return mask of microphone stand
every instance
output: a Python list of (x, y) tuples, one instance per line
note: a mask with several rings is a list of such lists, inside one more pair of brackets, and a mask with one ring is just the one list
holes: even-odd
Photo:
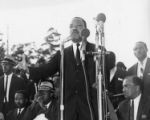
[(105, 48), (104, 33), (104, 28), (102, 25), (101, 30), (97, 30), (97, 27), (96, 30), (96, 35), (95, 42), (96, 44), (95, 49), (97, 53), (101, 44), (101, 50), (100, 54), (99, 54), (95, 56), (96, 66), (96, 75), (97, 89), (97, 93), (98, 109), (98, 116), (99, 120), (107, 120), (107, 114), (108, 112), (107, 107), (106, 92), (105, 77)]
[(60, 120), (63, 120), (64, 118), (64, 105), (63, 101), (64, 97), (64, 41), (62, 40), (60, 44), (61, 59), (60, 64)]
[[(107, 53), (105, 47), (105, 41), (104, 30), (104, 26), (102, 22), (100, 29), (98, 31), (96, 28), (96, 36), (95, 40), (96, 44), (96, 52), (98, 52), (99, 47), (101, 47), (101, 52), (95, 56), (96, 64), (96, 76), (97, 88), (97, 92), (98, 108), (98, 116), (99, 120), (110, 120), (108, 119), (114, 120), (118, 120), (117, 116), (115, 112), (112, 104), (110, 100), (107, 95), (106, 85), (105, 70), (105, 57)], [(99, 44), (100, 42), (100, 45)]]

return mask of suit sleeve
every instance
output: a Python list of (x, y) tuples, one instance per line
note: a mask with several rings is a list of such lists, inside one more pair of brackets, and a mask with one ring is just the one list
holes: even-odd
[(42, 80), (48, 77), (49, 77), (54, 74), (60, 70), (60, 51), (58, 51), (49, 61), (49, 62), (41, 66), (36, 68), (34, 67), (30, 67), (29, 70), (30, 75), (30, 79), (34, 80), (35, 82), (39, 82), (37, 81)]

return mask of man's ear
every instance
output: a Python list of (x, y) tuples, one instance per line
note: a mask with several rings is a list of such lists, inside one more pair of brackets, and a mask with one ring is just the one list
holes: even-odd
[(28, 101), (27, 97), (26, 99), (25, 97), (25, 103), (29, 102)]
[(140, 86), (135, 87), (137, 88), (137, 91), (140, 91)]

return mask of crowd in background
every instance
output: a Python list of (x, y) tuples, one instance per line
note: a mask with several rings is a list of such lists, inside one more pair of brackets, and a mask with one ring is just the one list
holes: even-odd
[[(8, 55), (7, 54), (1, 62), (0, 73), (0, 117), (6, 120), (37, 120), (41, 118), (48, 120), (58, 120), (59, 116), (60, 84), (60, 54), (58, 51), (55, 56), (48, 61), (43, 57), (38, 60), (36, 64), (28, 66), (30, 70), (28, 70), (23, 67), (16, 67), (19, 62), (17, 64), (12, 56)], [(150, 96), (150, 59), (147, 55), (148, 49), (146, 43), (142, 42), (136, 42), (134, 49), (134, 53), (138, 61), (135, 65), (128, 69), (126, 67), (124, 63), (120, 62), (116, 62), (116, 57), (115, 53), (110, 51), (108, 56), (106, 56), (106, 90), (109, 97), (117, 114), (119, 120), (141, 120), (143, 119), (148, 120), (150, 116), (150, 102), (148, 97)], [(89, 102), (90, 100), (92, 106), (91, 108), (95, 110), (94, 117), (92, 115), (86, 119), (92, 120), (90, 119), (97, 120), (97, 112), (95, 109), (97, 108), (94, 100), (98, 100), (95, 97), (95, 90), (90, 86), (88, 87), (90, 91), (90, 95), (85, 96), (83, 91), (82, 84), (84, 87), (84, 83), (79, 79), (87, 79), (83, 76), (84, 72), (84, 67), (82, 70), (82, 63), (78, 63), (76, 65), (69, 63), (72, 58), (68, 59), (68, 61), (66, 60), (69, 57), (71, 49), (69, 48), (64, 52), (67, 54), (65, 64), (69, 70), (65, 69), (68, 73), (65, 73), (66, 77), (68, 80), (65, 84), (65, 92), (71, 92), (69, 93), (65, 93), (65, 103), (67, 106), (67, 115), (65, 112), (65, 117), (69, 120), (75, 114), (74, 120), (85, 118), (85, 112), (92, 114), (89, 112), (87, 106), (83, 102), (84, 100), (88, 103), (85, 99), (86, 97), (90, 97)], [(73, 32), (73, 37), (76, 38), (78, 33), (73, 27), (77, 27), (77, 24), (82, 23), (82, 27), (86, 29), (86, 24), (84, 20), (75, 16), (70, 27)], [(93, 68), (90, 68), (87, 75), (93, 81), (87, 81), (93, 84), (94, 82), (91, 76), (93, 76), (94, 72)], [(88, 61), (84, 61), (88, 63), (88, 68), (95, 64), (91, 56), (89, 56)], [(22, 54), (22, 58), (20, 62), (28, 63), (28, 57)], [(87, 42), (88, 47), (94, 51), (93, 45)], [(134, 105), (133, 112), (130, 108), (131, 104)], [(74, 84), (68, 81), (71, 80), (74, 79)], [(71, 70), (72, 71), (71, 76), (69, 76)], [(52, 68), (48, 67), (53, 64)], [(81, 28), (76, 28), (80, 31)], [(73, 104), (74, 109), (71, 108)], [(52, 76), (48, 76), (49, 73)], [(72, 78), (76, 76), (76, 79)], [(75, 43), (77, 41), (72, 41)], [(74, 110), (72, 112), (69, 110)], [(75, 48), (76, 50), (79, 48)]]

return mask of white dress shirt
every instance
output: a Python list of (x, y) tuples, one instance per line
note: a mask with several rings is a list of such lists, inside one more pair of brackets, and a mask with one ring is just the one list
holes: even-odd
[[(9, 93), (11, 82), (12, 77), (13, 73), (10, 73), (12, 74), (6, 75), (5, 73), (4, 76), (4, 90), (6, 87), (6, 83), (7, 75), (8, 77), (7, 85), (6, 96), (6, 101), (4, 101), (4, 102), (8, 101), (6, 102), (9, 102)], [(4, 100), (5, 100), (5, 99), (4, 98)]]
[(147, 59), (147, 57), (143, 60), (142, 64), (139, 60), (138, 63), (137, 76), (140, 77), (142, 76), (143, 78), (143, 75), (141, 71), (141, 67), (143, 69), (143, 73), (144, 72), (146, 65), (148, 57)]
[(49, 102), (49, 103), (44, 106), (48, 109), (51, 104), (52, 101)]
[[(73, 43), (73, 45), (74, 57), (76, 58), (77, 45), (77, 43)], [(81, 55), (81, 45), (82, 43), (80, 41), (79, 46), (80, 53)], [(82, 56), (80, 56), (80, 57), (81, 57)]]
[(18, 115), (20, 111), (20, 115), (24, 109), (25, 108), (18, 108), (17, 111), (17, 115)]
[[(85, 53), (84, 53), (86, 50), (86, 46), (87, 42), (83, 41), (81, 43), (80, 41), (78, 48), (79, 46), (80, 56), (81, 61), (84, 61), (85, 59)], [(73, 43), (73, 47), (74, 57), (76, 58), (77, 47), (77, 43)]]
[[(134, 99), (134, 120), (136, 120), (137, 116), (138, 109), (141, 97), (141, 94), (139, 95), (135, 98)], [(131, 99), (130, 102), (131, 104)]]

